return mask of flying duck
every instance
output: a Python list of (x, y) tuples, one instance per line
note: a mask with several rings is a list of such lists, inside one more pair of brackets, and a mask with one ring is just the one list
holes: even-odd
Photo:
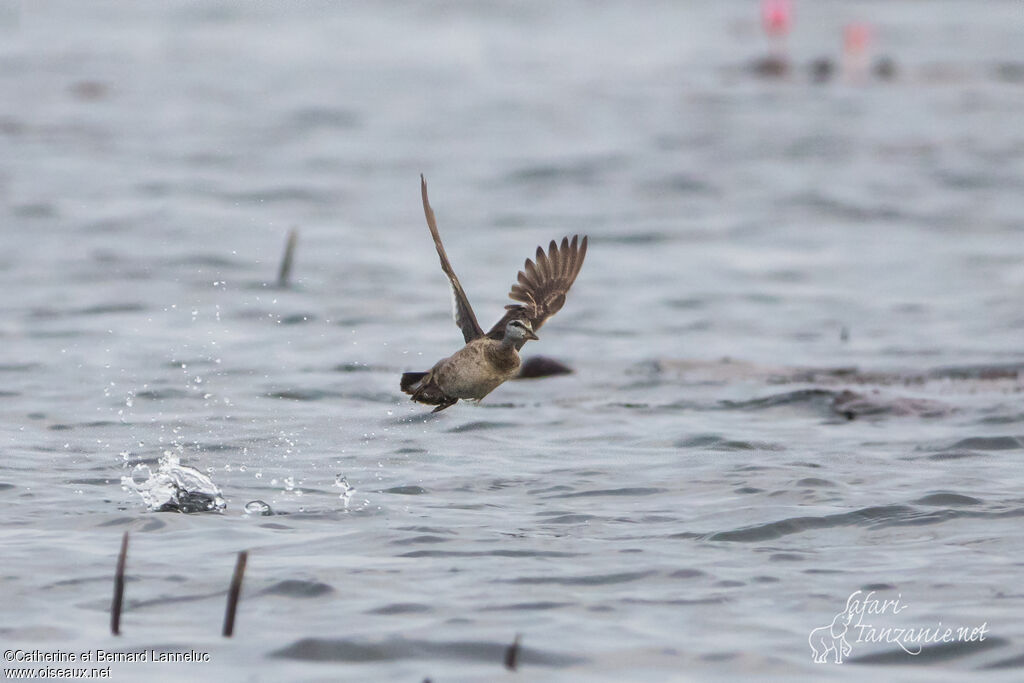
[(546, 254), (541, 247), (537, 248), (535, 262), (528, 258), (508, 296), (519, 303), (506, 305), (505, 315), (486, 333), (481, 328), (465, 293), (448, 259), (439, 234), (434, 213), (429, 203), (425, 179), (421, 176), (421, 194), (427, 224), (433, 238), (443, 272), (448, 277), (454, 297), (454, 317), (465, 338), (465, 346), (454, 354), (439, 361), (428, 372), (407, 372), (402, 375), (400, 387), (415, 402), (436, 406), (432, 412), (438, 412), (453, 405), (460, 399), (479, 401), (501, 384), (516, 375), (520, 365), (519, 349), (529, 340), (537, 340), (536, 331), (564, 305), (566, 294), (579, 274), (587, 249), (587, 236), (564, 237), (559, 245), (552, 240)]

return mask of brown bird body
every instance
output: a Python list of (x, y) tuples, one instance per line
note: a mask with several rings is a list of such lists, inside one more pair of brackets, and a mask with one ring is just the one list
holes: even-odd
[(502, 383), (515, 375), (520, 365), (520, 358), (514, 346), (508, 345), (503, 342), (484, 337), (471, 342), (451, 356), (438, 362), (431, 371), (435, 382), (444, 389), (444, 393), (452, 398), (480, 400)]
[(516, 375), (520, 366), (519, 349), (529, 340), (538, 338), (534, 332), (564, 305), (566, 294), (578, 275), (586, 253), (588, 237), (563, 238), (560, 245), (552, 241), (547, 252), (538, 246), (535, 261), (528, 259), (511, 290), (510, 297), (519, 303), (508, 305), (504, 316), (485, 334), (479, 324), (466, 295), (447, 258), (428, 199), (425, 180), (421, 177), (421, 191), (425, 215), (443, 270), (450, 282), (455, 302), (455, 320), (463, 333), (466, 345), (454, 354), (438, 362), (430, 371), (403, 373), (400, 388), (415, 401), (436, 406), (434, 412), (445, 409), (461, 399), (480, 400), (501, 384)]

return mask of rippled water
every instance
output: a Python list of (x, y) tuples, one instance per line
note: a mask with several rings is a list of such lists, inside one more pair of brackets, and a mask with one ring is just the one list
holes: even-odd
[[(658, 680), (837, 677), (929, 680), (984, 672), (1016, 678), (1024, 658), (1021, 518), (1024, 514), (1024, 347), (1024, 126), (1024, 26), (1019, 2), (801, 2), (790, 50), (798, 68), (787, 80), (759, 80), (745, 66), (766, 51), (752, 3), (235, 3), (27, 3), (0, 11), (0, 289), (1, 640), (5, 648), (208, 651), (209, 664), (114, 664), (114, 676), (246, 680), (486, 680), (501, 677), (506, 646), (522, 633), (521, 674), (533, 680)], [(462, 404), (432, 417), (397, 390), (400, 372), (425, 369), (461, 344), (419, 204), (418, 174), (424, 171), (449, 253), (485, 327), (498, 317), (516, 270), (537, 244), (569, 233), (588, 232), (592, 248), (565, 308), (525, 350), (569, 363), (574, 375), (505, 384), (477, 407)], [(903, 600), (907, 607), (891, 624), (989, 625), (984, 642), (930, 646), (914, 658), (890, 643), (857, 643), (844, 665), (812, 663), (809, 631), (828, 624), (856, 590)], [(209, 475), (228, 503), (224, 513), (153, 513), (120, 479), (169, 455)], [(805, 65), (837, 50), (843, 24), (871, 19), (877, 48), (897, 60), (897, 80), (811, 84)], [(122, 531), (132, 530), (122, 638), (107, 636), (112, 576)], [(234, 554), (251, 551), (234, 639), (218, 637)], [(289, 228), (300, 229), (291, 288), (273, 285)]]

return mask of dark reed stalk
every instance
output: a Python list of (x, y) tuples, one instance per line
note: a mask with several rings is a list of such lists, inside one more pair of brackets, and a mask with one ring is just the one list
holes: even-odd
[(242, 582), (247, 562), (247, 551), (241, 551), (238, 555), (233, 576), (229, 590), (222, 635), (230, 638), (233, 634), (236, 611), (240, 595)]
[(126, 558), (129, 539), (129, 532), (125, 531), (123, 535), (114, 578), (114, 590), (111, 608), (111, 633), (114, 635), (120, 635), (120, 622), (123, 604), (125, 577)]
[(520, 649), (521, 634), (516, 634), (513, 643), (506, 649), (504, 663), (505, 668), (510, 671), (517, 671), (519, 653)]
[(298, 231), (295, 227), (289, 231), (283, 256), (279, 268), (277, 284), (279, 288), (285, 288), (289, 286), (290, 277), (293, 264), (294, 254), (298, 237)]

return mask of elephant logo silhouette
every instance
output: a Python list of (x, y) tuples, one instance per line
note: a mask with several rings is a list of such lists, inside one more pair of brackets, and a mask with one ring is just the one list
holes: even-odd
[(820, 627), (811, 631), (808, 639), (812, 654), (814, 663), (826, 663), (831, 652), (834, 656), (834, 662), (838, 664), (843, 662), (843, 658), (850, 655), (852, 647), (846, 638), (847, 631), (856, 614), (853, 604), (854, 599), (861, 591), (856, 591), (849, 598), (843, 611), (837, 614), (830, 625)]

